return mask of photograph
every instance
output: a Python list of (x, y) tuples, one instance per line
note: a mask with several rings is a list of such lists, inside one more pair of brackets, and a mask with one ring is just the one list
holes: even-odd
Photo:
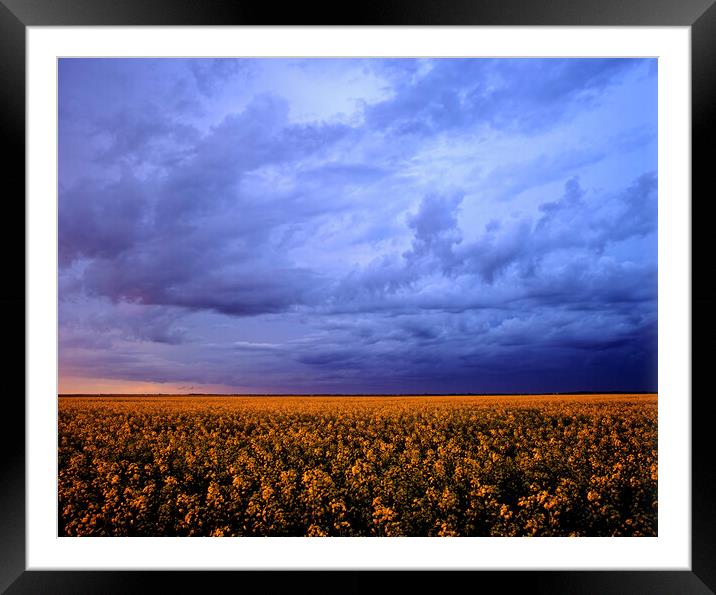
[(708, 262), (716, 69), (716, 0), (406, 2), (397, 0), (343, 7), (195, 0), (0, 0), (0, 118), (5, 148), (4, 319), (7, 343), (0, 505), (0, 592), (10, 595), (155, 592), (196, 593), (218, 584), (264, 593), (357, 593), (444, 591), (472, 579), (482, 590), (551, 594), (716, 594), (716, 524), (708, 376), (715, 309)]
[(655, 57), (58, 57), (57, 62), (57, 537), (659, 537), (658, 465), (659, 319), (658, 180), (659, 60)]

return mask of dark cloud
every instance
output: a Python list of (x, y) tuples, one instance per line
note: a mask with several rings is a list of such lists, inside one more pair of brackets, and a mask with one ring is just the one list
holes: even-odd
[[(80, 258), (90, 259), (82, 278), (88, 294), (108, 297), (117, 302), (126, 301), (149, 305), (179, 306), (190, 309), (210, 309), (237, 316), (282, 311), (303, 302), (320, 280), (316, 273), (293, 266), (267, 242), (272, 231), (285, 222), (284, 211), (288, 206), (280, 200), (246, 196), (241, 190), (242, 175), (255, 169), (288, 160), (303, 159), (337, 141), (347, 129), (336, 125), (293, 125), (287, 122), (287, 104), (271, 97), (259, 97), (240, 114), (226, 119), (197, 144), (191, 157), (170, 174), (150, 182), (126, 174), (117, 182), (82, 181), (63, 193), (60, 199), (60, 262), (66, 266)], [(311, 213), (312, 205), (292, 203), (292, 223), (301, 219), (301, 209)]]
[(149, 228), (147, 220), (147, 212), (153, 202), (149, 189), (129, 173), (125, 173), (118, 181), (106, 183), (83, 180), (70, 189), (60, 192), (58, 217), (59, 235), (59, 260), (61, 265), (68, 265), (80, 258), (104, 258), (111, 259), (132, 248), (148, 234)]
[(455, 263), (453, 248), (462, 241), (462, 235), (458, 227), (456, 212), (464, 197), (464, 193), (457, 193), (447, 196), (431, 194), (424, 197), (416, 214), (409, 217), (408, 226), (415, 232), (411, 250), (403, 255), (410, 262), (426, 257), (434, 257), (440, 262), (443, 272), (449, 272)]
[(516, 129), (526, 132), (541, 130), (570, 115), (576, 106), (597, 102), (602, 89), (618, 82), (620, 76), (641, 62), (629, 59), (562, 59), (540, 60), (536, 59), (492, 60), (449, 59), (433, 61), (431, 69), (424, 76), (408, 80), (400, 78), (394, 98), (369, 107), (367, 114), (369, 124), (400, 134), (429, 134), (460, 127), (471, 127), (482, 124), (501, 129)]
[[(556, 201), (540, 204), (541, 215), (533, 226), (528, 219), (523, 219), (505, 227), (494, 225), (486, 231), (482, 238), (463, 247), (459, 255), (466, 270), (478, 272), (486, 282), (492, 283), (497, 275), (512, 266), (518, 266), (522, 275), (535, 276), (537, 268), (547, 256), (555, 252), (587, 250), (593, 263), (608, 245), (635, 237), (642, 237), (656, 232), (657, 214), (656, 194), (657, 182), (655, 174), (649, 173), (641, 176), (623, 192), (615, 196), (594, 196), (588, 202), (577, 178), (571, 178), (565, 184), (564, 194)], [(548, 270), (540, 273), (550, 274)]]
[(227, 58), (216, 58), (212, 59), (192, 59), (186, 60), (194, 77), (197, 88), (203, 95), (209, 97), (213, 95), (221, 89), (221, 85), (228, 79), (239, 76), (246, 78), (252, 76), (251, 66), (251, 62)]
[[(365, 86), (365, 97), (350, 97), (357, 110), (307, 118), (296, 106), (312, 95), (312, 86), (267, 94), (260, 61), (217, 60), (147, 61), (107, 65), (111, 93), (95, 80), (108, 75), (93, 61), (61, 66), (59, 234), (61, 374), (104, 378), (265, 388), (270, 391), (411, 392), (598, 390), (652, 390), (655, 386), (657, 309), (655, 121), (625, 121), (599, 111), (607, 104), (615, 111), (627, 99), (611, 91), (634, 83), (642, 61), (615, 59), (556, 60), (372, 60), (290, 63), (291, 75), (326, 78), (347, 67)], [(529, 158), (484, 148), (496, 139), (507, 139), (506, 148), (535, 142)], [(211, 113), (231, 89), (242, 91), (241, 107)]]
[(185, 313), (178, 308), (149, 307), (139, 306), (135, 304), (123, 304), (118, 307), (105, 301), (92, 303), (84, 299), (73, 302), (64, 301), (60, 303), (59, 318), (63, 331), (60, 341), (62, 346), (112, 346), (118, 342), (129, 341), (148, 342), (172, 345), (183, 343), (186, 337), (186, 329), (180, 325)]
[(242, 208), (238, 191), (244, 175), (257, 169), (289, 162), (300, 162), (318, 152), (324, 151), (348, 133), (348, 127), (338, 124), (292, 124), (288, 122), (288, 104), (282, 99), (270, 96), (256, 97), (240, 114), (228, 116), (197, 143), (192, 155), (166, 179), (161, 190), (157, 210), (157, 223), (166, 226), (181, 217), (193, 217), (198, 213), (213, 212), (218, 206), (236, 209), (235, 217), (240, 217)]
[(197, 130), (193, 127), (171, 119), (163, 113), (152, 103), (139, 109), (118, 111), (107, 117), (99, 118), (94, 124), (94, 134), (99, 135), (107, 146), (96, 155), (97, 160), (108, 164), (127, 163), (134, 165), (152, 163), (163, 166), (169, 166), (181, 160), (189, 143), (196, 142), (199, 135)]

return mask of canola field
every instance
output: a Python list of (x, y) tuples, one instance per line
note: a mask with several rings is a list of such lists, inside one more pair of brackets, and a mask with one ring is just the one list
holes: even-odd
[(58, 402), (58, 535), (64, 536), (657, 536), (657, 395), (524, 396), (306, 397), (137, 396), (127, 397), (59, 397)]

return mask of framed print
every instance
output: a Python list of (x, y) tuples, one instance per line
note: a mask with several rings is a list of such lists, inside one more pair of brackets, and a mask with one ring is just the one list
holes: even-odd
[[(25, 419), (25, 438), (5, 435), (2, 586), (10, 592), (126, 592), (174, 585), (190, 591), (231, 570), (258, 588), (361, 591), (382, 584), (443, 586), (457, 571), (480, 570), (479, 580), (547, 592), (714, 592), (713, 473), (706, 442), (708, 417), (694, 369), (711, 326), (711, 294), (691, 261), (708, 249), (694, 227), (709, 220), (691, 196), (706, 184), (705, 147), (712, 129), (716, 11), (709, 0), (684, 4), (631, 2), (622, 6), (502, 4), (431, 6), (388, 3), (378, 12), (361, 9), (344, 25), (329, 13), (272, 15), (264, 8), (213, 3), (66, 3), (2, 1), (4, 101), (10, 185), (23, 202), (26, 257), (4, 297), (8, 328), (21, 325), (16, 310), (25, 307), (25, 399), (6, 397), (8, 419)], [(8, 255), (23, 241), (9, 233)]]

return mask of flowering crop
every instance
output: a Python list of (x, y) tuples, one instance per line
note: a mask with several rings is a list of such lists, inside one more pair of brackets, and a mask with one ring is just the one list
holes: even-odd
[(66, 536), (655, 536), (657, 532), (657, 399), (655, 395), (587, 395), (583, 396), (443, 397), (60, 397), (59, 402), (59, 534)]

